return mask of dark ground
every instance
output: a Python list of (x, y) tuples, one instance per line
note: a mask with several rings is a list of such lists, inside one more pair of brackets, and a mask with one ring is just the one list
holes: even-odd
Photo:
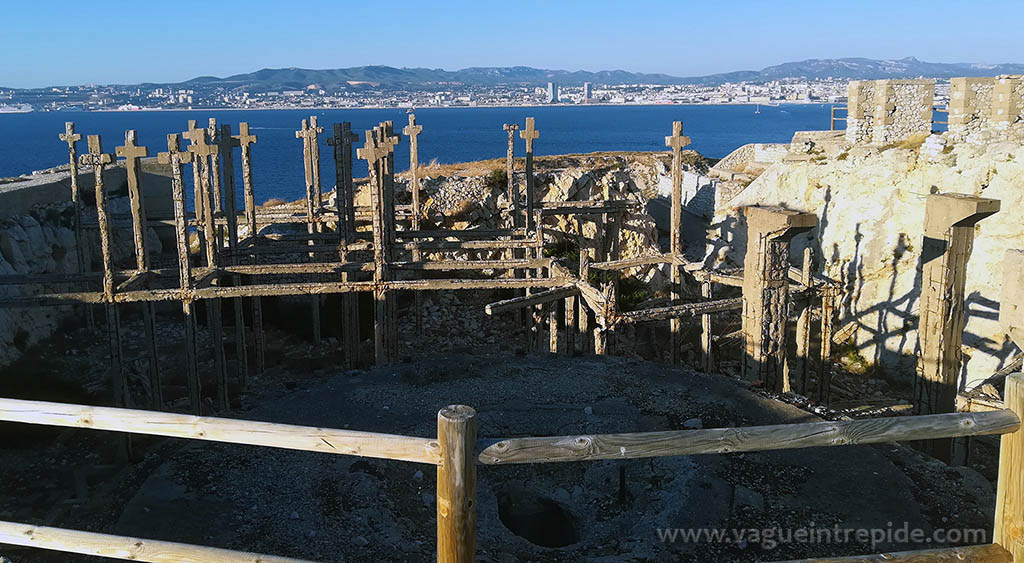
[[(704, 527), (749, 529), (858, 527), (991, 528), (993, 508), (993, 451), (983, 451), (971, 460), (985, 476), (965, 467), (948, 467), (899, 444), (638, 460), (479, 468), (478, 555), (484, 561), (642, 560), (750, 561), (934, 547), (938, 545), (896, 545), (787, 543), (766, 549), (767, 542), (661, 542), (655, 529)], [(216, 546), (326, 561), (432, 560), (434, 553), (434, 471), (427, 465), (135, 436), (131, 463), (116, 457), (121, 438), (110, 432), (1, 425), (0, 519)], [(450, 403), (464, 403), (477, 408), (481, 438), (676, 429), (699, 424), (706, 428), (814, 420), (807, 412), (749, 391), (734, 380), (638, 359), (521, 354), (508, 319), (481, 317), (479, 303), (436, 297), (448, 316), (428, 335), (434, 343), (454, 318), (466, 334), (431, 349), (430, 342), (410, 342), (419, 358), (388, 367), (344, 372), (328, 339), (320, 349), (287, 332), (271, 328), (269, 366), (228, 417), (425, 436), (436, 436), (436, 410)], [(70, 327), (6, 370), (2, 395), (101, 404), (106, 396), (104, 342), (98, 334)], [(180, 324), (169, 322), (160, 325), (166, 396), (183, 411), (184, 383), (178, 364)], [(15, 562), (96, 560), (0, 546), (0, 553)], [(144, 366), (137, 366), (132, 392), (144, 403)], [(142, 333), (136, 319), (126, 315), (127, 332)], [(130, 344), (128, 358), (142, 354)]]

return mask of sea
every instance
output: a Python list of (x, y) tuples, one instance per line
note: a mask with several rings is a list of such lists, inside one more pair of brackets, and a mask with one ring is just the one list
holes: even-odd
[[(665, 151), (664, 137), (671, 134), (673, 120), (683, 121), (683, 134), (691, 137), (691, 148), (710, 158), (721, 158), (744, 144), (789, 142), (795, 131), (828, 129), (830, 120), (829, 104), (784, 104), (776, 106), (734, 105), (577, 106), (457, 108), (422, 108), (414, 112), (422, 130), (418, 140), (420, 163), (454, 163), (505, 157), (507, 137), (502, 124), (517, 123), (523, 128), (526, 117), (534, 117), (539, 136), (534, 145), (537, 156), (600, 151)], [(197, 120), (204, 127), (211, 117), (230, 125), (236, 134), (239, 122), (247, 122), (259, 141), (253, 148), (253, 175), (258, 204), (272, 198), (295, 200), (304, 196), (302, 141), (294, 136), (304, 119), (316, 114), (325, 136), (331, 135), (333, 123), (348, 121), (359, 135), (382, 121), (392, 120), (398, 133), (407, 122), (406, 109), (220, 110), (93, 112), (40, 112), (0, 114), (0, 179), (68, 163), (67, 145), (58, 138), (69, 120), (83, 136), (77, 150), (86, 152), (85, 134), (101, 134), (103, 151), (113, 153), (129, 128), (137, 131), (139, 144), (147, 147), (151, 156), (167, 148), (166, 134), (186, 131), (188, 120)], [(321, 138), (321, 174), (325, 191), (333, 187), (334, 171), (333, 150)], [(409, 168), (408, 139), (402, 135), (396, 151), (396, 170)], [(366, 161), (355, 159), (355, 176), (366, 176)], [(516, 135), (516, 156), (523, 156), (526, 144)]]

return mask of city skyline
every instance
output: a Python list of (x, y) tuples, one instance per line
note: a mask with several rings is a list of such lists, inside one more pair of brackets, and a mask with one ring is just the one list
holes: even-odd
[[(207, 75), (222, 77), (263, 68), (339, 68), (368, 65), (452, 69), (525, 65), (549, 69), (621, 70), (686, 77), (742, 70), (755, 70), (788, 61), (853, 56), (880, 59), (900, 59), (911, 55), (924, 60), (997, 64), (1024, 60), (1024, 51), (1016, 31), (1024, 17), (1024, 6), (1013, 2), (989, 2), (990, 9), (1001, 17), (956, 22), (956, 29), (943, 33), (943, 19), (957, 10), (956, 2), (902, 3), (865, 2), (840, 7), (804, 2), (765, 5), (743, 2), (733, 5), (725, 15), (717, 5), (637, 2), (627, 12), (612, 2), (523, 3), (511, 9), (461, 2), (449, 3), (442, 9), (417, 3), (393, 2), (395, 17), (383, 17), (379, 7), (309, 0), (301, 10), (285, 10), (273, 2), (256, 1), (245, 4), (185, 2), (168, 11), (163, 5), (133, 5), (131, 9), (89, 10), (62, 0), (51, 3), (52, 10), (41, 11), (38, 4), (17, 0), (5, 4), (0, 29), (0, 87), (21, 88), (87, 84), (173, 83)], [(75, 17), (53, 17), (63, 11)]]

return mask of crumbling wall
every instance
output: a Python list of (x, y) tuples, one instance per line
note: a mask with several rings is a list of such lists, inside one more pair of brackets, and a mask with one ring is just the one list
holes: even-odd
[[(0, 275), (72, 274), (78, 272), (73, 210), (70, 200), (70, 174), (61, 168), (5, 180), (0, 186)], [(52, 335), (63, 320), (76, 313), (73, 307), (33, 307), (27, 308), (0, 308), (0, 366), (7, 365), (21, 357), (26, 348)], [(127, 217), (130, 213), (130, 199), (124, 194), (126, 181), (123, 168), (115, 167), (103, 175), (109, 195), (108, 211), (112, 217)], [(116, 228), (113, 239), (112, 255), (118, 268), (134, 268), (134, 248), (130, 227), (115, 219)], [(153, 216), (169, 207), (169, 193), (166, 178), (148, 173), (144, 177), (147, 207), (152, 200), (153, 206), (146, 211)], [(92, 177), (86, 170), (79, 178), (83, 201), (83, 222), (96, 224)], [(97, 270), (101, 260), (98, 229), (86, 229), (84, 239), (87, 255)], [(162, 251), (161, 239), (153, 228), (148, 228), (144, 241), (152, 255)], [(29, 286), (0, 284), (0, 295), (12, 297), (29, 295)], [(77, 286), (98, 288), (100, 281), (97, 277), (91, 286)], [(48, 287), (55, 289), (69, 287), (65, 285)]]
[(914, 134), (931, 132), (935, 82), (929, 79), (907, 80), (888, 80), (851, 81), (848, 86), (848, 104), (846, 138), (851, 143), (869, 142), (879, 144), (891, 143)]
[(923, 80), (881, 80), (876, 82), (872, 142), (879, 144), (891, 143), (915, 134), (931, 133), (935, 85), (934, 80)]
[(1024, 80), (1022, 76), (1001, 75), (996, 77), (976, 78), (951, 78), (949, 117), (949, 134), (951, 139), (958, 142), (969, 142), (982, 143), (997, 140), (1024, 140)]
[(848, 103), (846, 137), (850, 143), (870, 142), (873, 137), (873, 121), (872, 116), (874, 111), (875, 87), (875, 81), (851, 81), (848, 85)]

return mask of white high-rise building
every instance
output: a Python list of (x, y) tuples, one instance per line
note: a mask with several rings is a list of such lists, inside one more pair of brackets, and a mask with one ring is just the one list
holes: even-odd
[(546, 98), (545, 103), (557, 103), (559, 98), (558, 95), (558, 85), (552, 82), (547, 82), (547, 87)]

